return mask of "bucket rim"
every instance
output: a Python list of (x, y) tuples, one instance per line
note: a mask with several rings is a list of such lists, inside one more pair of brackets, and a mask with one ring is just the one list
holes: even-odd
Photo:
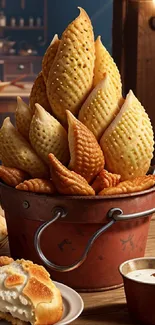
[(153, 192), (155, 192), (155, 186), (143, 191), (136, 192), (125, 194), (110, 195), (102, 196), (98, 195), (84, 196), (78, 196), (64, 195), (58, 194), (60, 195), (54, 195), (39, 193), (35, 193), (27, 191), (22, 191), (5, 184), (0, 181), (0, 187), (5, 188), (15, 193), (15, 191), (21, 192), (21, 196), (22, 195), (26, 194), (33, 197), (37, 196), (56, 199), (60, 199), (61, 198), (67, 200), (99, 200), (97, 201), (106, 200), (110, 200), (115, 199), (115, 200), (119, 199), (128, 198), (133, 198), (141, 196), (146, 194), (150, 194)]

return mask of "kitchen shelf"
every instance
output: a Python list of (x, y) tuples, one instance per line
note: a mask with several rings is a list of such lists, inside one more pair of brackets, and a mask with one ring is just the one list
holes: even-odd
[(0, 27), (1, 28), (7, 30), (44, 30), (44, 26), (40, 26), (40, 27), (35, 26), (31, 27), (27, 26), (20, 27), (20, 26), (13, 27), (9, 26), (4, 26), (6, 27)]

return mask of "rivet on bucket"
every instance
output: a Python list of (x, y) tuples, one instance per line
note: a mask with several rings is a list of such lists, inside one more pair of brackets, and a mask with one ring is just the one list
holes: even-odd
[(30, 206), (29, 202), (28, 201), (24, 201), (23, 204), (24, 209), (28, 209)]

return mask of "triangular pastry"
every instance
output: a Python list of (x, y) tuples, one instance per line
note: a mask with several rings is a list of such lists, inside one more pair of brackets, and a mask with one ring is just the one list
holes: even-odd
[(103, 80), (99, 82), (95, 88), (92, 91), (84, 103), (79, 112), (78, 118), (83, 124), (87, 126), (88, 129), (92, 131), (98, 141), (100, 139), (105, 130), (115, 117), (120, 109), (117, 95), (116, 90), (114, 86), (110, 81), (110, 78), (108, 74), (105, 74), (105, 76)]
[(80, 15), (75, 20), (71, 22), (62, 35), (59, 47), (53, 64), (50, 70), (47, 83), (47, 93), (49, 101), (55, 116), (64, 124), (66, 123), (66, 109), (70, 110), (74, 115), (78, 114), (79, 109), (88, 95), (92, 87), (94, 67), (95, 55), (94, 36), (91, 22), (87, 14), (84, 9), (80, 8)]
[(68, 127), (68, 135), (70, 154), (71, 160), (70, 158), (69, 168), (82, 176), (90, 183), (95, 177), (104, 167), (104, 158), (103, 153), (95, 137), (91, 131), (87, 127), (74, 117), (70, 111), (67, 111)]
[(50, 167), (51, 171), (51, 177), (54, 184), (58, 192), (62, 194), (71, 195), (94, 195), (95, 193), (91, 186), (88, 183), (82, 176), (74, 172), (69, 170), (64, 166), (61, 163), (53, 154), (49, 154)]
[(43, 160), (48, 164), (49, 163), (48, 156), (49, 153), (52, 153), (64, 164), (68, 163), (69, 159), (69, 155), (68, 140), (67, 133), (63, 126), (61, 125), (59, 121), (58, 121), (46, 111), (45, 111), (43, 107), (38, 104), (36, 104), (36, 109), (32, 119), (29, 136), (31, 144), (34, 149), (41, 158)]
[(52, 41), (46, 51), (43, 57), (42, 64), (42, 72), (45, 84), (47, 83), (49, 72), (52, 65), (54, 61), (55, 56), (57, 52), (60, 41), (57, 34), (55, 34)]
[(48, 178), (49, 171), (48, 168), (43, 162), (37, 155), (34, 151), (30, 145), (24, 138), (15, 128), (10, 121), (10, 117), (7, 117), (4, 121), (2, 126), (1, 129), (1, 136), (0, 138), (2, 146), (2, 161), (5, 166), (10, 167), (18, 168), (26, 172), (32, 176), (33, 177), (44, 178)]
[(103, 151), (105, 157), (106, 165), (107, 170), (113, 173), (120, 174), (121, 176), (121, 180), (125, 180), (133, 178), (140, 176), (145, 175), (148, 170), (150, 166), (151, 160), (153, 156), (154, 143), (154, 139), (152, 126), (149, 118), (142, 105), (135, 96), (132, 91), (130, 91), (120, 111), (116, 117), (110, 125), (106, 130), (100, 140), (100, 145)]
[(17, 99), (17, 105), (15, 113), (16, 126), (18, 131), (29, 141), (29, 131), (30, 125), (32, 118), (32, 112), (29, 106), (18, 96)]
[(32, 87), (29, 99), (30, 108), (31, 108), (33, 115), (35, 111), (35, 104), (38, 103), (42, 106), (45, 107), (43, 108), (49, 112), (52, 112), (51, 107), (48, 100), (46, 92), (46, 87), (43, 76), (42, 72), (41, 71), (35, 80)]

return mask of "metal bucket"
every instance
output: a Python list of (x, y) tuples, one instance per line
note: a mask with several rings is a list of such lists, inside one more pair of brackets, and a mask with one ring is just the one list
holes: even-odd
[(111, 289), (122, 285), (122, 278), (119, 273), (118, 266), (126, 260), (144, 256), (151, 216), (155, 211), (155, 188), (150, 189), (143, 192), (125, 195), (106, 197), (95, 196), (87, 197), (55, 196), (40, 195), (16, 190), (1, 183), (0, 186), (1, 202), (6, 216), (11, 254), (12, 258), (24, 258), (45, 265), (50, 273), (53, 279), (70, 286), (80, 291), (97, 291)]

